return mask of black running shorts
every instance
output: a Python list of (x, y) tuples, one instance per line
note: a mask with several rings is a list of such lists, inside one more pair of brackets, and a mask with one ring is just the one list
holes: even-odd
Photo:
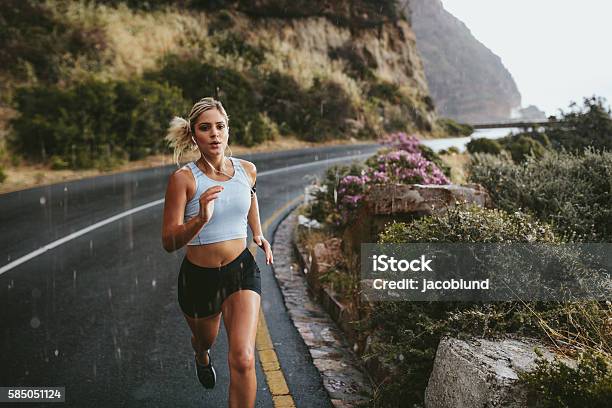
[(250, 250), (247, 248), (235, 259), (226, 265), (219, 267), (201, 267), (190, 262), (185, 255), (182, 263), (178, 279), (178, 301), (183, 312), (191, 317), (207, 317), (220, 312), (223, 301), (233, 293), (239, 290), (250, 289), (261, 295), (261, 282), (260, 271)]

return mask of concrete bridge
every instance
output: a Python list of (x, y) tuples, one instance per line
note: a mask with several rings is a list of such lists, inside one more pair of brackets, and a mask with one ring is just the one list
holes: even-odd
[(475, 129), (482, 129), (505, 128), (515, 128), (536, 129), (540, 127), (548, 127), (553, 125), (557, 125), (563, 123), (562, 121), (556, 121), (552, 122), (547, 121), (543, 122), (508, 122), (494, 123), (490, 123), (470, 124)]

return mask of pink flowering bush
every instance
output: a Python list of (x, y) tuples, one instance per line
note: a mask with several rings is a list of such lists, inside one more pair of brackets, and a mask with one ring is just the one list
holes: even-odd
[(313, 214), (326, 219), (321, 221), (327, 222), (338, 227), (352, 222), (358, 208), (372, 185), (392, 183), (405, 184), (450, 184), (450, 181), (437, 164), (428, 157), (431, 153), (435, 159), (437, 155), (421, 144), (415, 136), (409, 136), (404, 133), (395, 133), (387, 136), (382, 140), (382, 144), (389, 146), (367, 160), (365, 168), (344, 168), (335, 166), (329, 170), (324, 183), (328, 188), (316, 198), (318, 202), (313, 208)]
[(419, 152), (415, 153), (411, 153), (405, 150), (396, 150), (387, 153), (378, 155), (373, 166), (366, 172), (367, 176), (375, 180), (375, 184), (385, 183), (387, 182), (405, 184), (450, 184), (450, 180), (445, 175), (436, 164), (428, 160)]
[(337, 207), (340, 212), (341, 217), (337, 221), (337, 225), (339, 225), (343, 222), (347, 222), (350, 218), (350, 214), (355, 212), (364, 196), (367, 191), (367, 185), (369, 181), (369, 177), (364, 174), (359, 176), (351, 175), (344, 176), (339, 182), (337, 188)]
[[(395, 151), (403, 151), (409, 153), (420, 154), (427, 160), (433, 163), (446, 177), (450, 177), (450, 167), (446, 165), (438, 155), (430, 148), (420, 143), (419, 139), (414, 135), (408, 135), (402, 132), (389, 134), (379, 139), (380, 143), (388, 147), (379, 154)], [(377, 155), (367, 160), (366, 164), (372, 167), (377, 167)], [(440, 183), (432, 183), (436, 185)]]
[(419, 139), (414, 135), (408, 135), (402, 132), (398, 132), (383, 136), (380, 140), (381, 144), (388, 146), (395, 150), (400, 150), (405, 151), (411, 153), (422, 153), (421, 147), (424, 147), (420, 143)]

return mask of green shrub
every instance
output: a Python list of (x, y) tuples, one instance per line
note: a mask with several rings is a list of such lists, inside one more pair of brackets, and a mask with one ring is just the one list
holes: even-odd
[(582, 154), (550, 151), (540, 158), (528, 158), (524, 164), (516, 164), (503, 156), (475, 155), (470, 165), (470, 181), (483, 185), (489, 192), (494, 202), (500, 208), (512, 213), (522, 208), (531, 211), (536, 217), (555, 226), (556, 230), (568, 240), (584, 242), (612, 242), (612, 158), (612, 152), (599, 153), (590, 148)]
[(425, 217), (409, 224), (403, 223), (392, 223), (380, 234), (380, 243), (438, 242), (557, 242), (558, 240), (550, 227), (521, 212), (507, 213), (503, 210), (482, 208), (475, 206), (461, 206), (449, 209), (442, 215)]
[[(90, 58), (98, 58), (99, 50), (107, 46), (103, 30), (99, 28), (89, 29), (70, 25), (63, 21), (58, 21), (44, 2), (32, 0), (5, 0), (0, 3), (0, 60), (2, 64), (0, 70), (7, 72), (20, 81), (37, 79), (47, 83), (52, 83), (58, 80), (60, 75), (60, 63), (67, 60), (69, 56), (85, 55)], [(34, 78), (27, 78), (33, 74)]]
[(346, 43), (339, 47), (331, 48), (328, 52), (329, 57), (333, 60), (341, 59), (345, 61), (349, 75), (357, 79), (371, 81), (375, 79), (375, 75), (373, 71), (377, 66), (376, 60), (370, 52), (365, 48), (357, 49), (352, 43)]
[(448, 154), (459, 154), (460, 152), (458, 148), (454, 146), (452, 146), (447, 149)]
[(501, 153), (502, 149), (501, 145), (495, 140), (484, 138), (473, 139), (467, 143), (466, 147), (469, 153), (473, 154), (478, 153), (485, 153), (489, 154), (496, 155)]
[(252, 65), (258, 65), (263, 61), (265, 53), (263, 49), (251, 45), (247, 43), (244, 34), (235, 32), (229, 32), (225, 31), (221, 35), (215, 39), (214, 43), (222, 54), (238, 57), (242, 57)]
[(537, 158), (541, 158), (544, 154), (546, 150), (542, 144), (528, 136), (521, 135), (518, 137), (512, 139), (504, 144), (504, 146), (510, 153), (513, 160), (517, 163), (525, 161), (528, 156), (533, 155)]
[[(185, 98), (194, 103), (204, 97), (217, 95), (222, 102), (229, 116), (230, 140), (238, 144), (249, 145), (260, 143), (271, 138), (269, 134), (257, 132), (264, 127), (256, 125), (253, 128), (253, 123), (260, 121), (257, 102), (259, 98), (250, 80), (243, 74), (230, 68), (213, 66), (204, 62), (200, 59), (184, 59), (175, 55), (167, 56), (162, 69), (158, 71), (145, 73), (145, 78), (161, 82), (166, 82), (181, 89)], [(247, 125), (249, 127), (247, 135)], [(185, 112), (185, 116), (189, 113)]]
[(13, 153), (12, 155), (11, 153), (10, 160), (11, 164), (13, 167), (17, 167), (21, 164), (22, 160), (21, 156), (15, 153)]
[(577, 103), (571, 103), (569, 112), (561, 112), (560, 122), (553, 118), (549, 121), (553, 126), (547, 128), (546, 132), (554, 148), (558, 150), (563, 148), (581, 153), (586, 147), (592, 147), (598, 150), (603, 150), (612, 151), (612, 115), (609, 107), (605, 108), (605, 99), (592, 96), (594, 97), (584, 98), (582, 107), (578, 107)]
[(354, 162), (350, 165), (334, 165), (327, 169), (321, 183), (322, 189), (316, 194), (315, 199), (308, 211), (308, 217), (331, 226), (336, 226), (340, 224), (342, 216), (338, 209), (338, 187), (341, 179), (348, 175), (355, 176), (359, 176), (364, 172), (365, 167), (362, 163)]
[(474, 128), (468, 124), (459, 123), (449, 118), (440, 118), (437, 122), (440, 127), (442, 127), (446, 134), (454, 136), (471, 136), (474, 132)]
[(346, 138), (348, 131), (346, 119), (356, 119), (357, 113), (349, 96), (340, 85), (333, 81), (317, 78), (315, 78), (313, 85), (306, 91), (306, 99), (303, 103), (304, 109), (304, 115), (300, 120), (298, 128), (303, 139), (309, 141), (314, 141), (318, 142), (338, 138)]
[(19, 89), (15, 97), (15, 105), (20, 115), (11, 122), (14, 132), (9, 141), (16, 152), (30, 159), (46, 161), (53, 156), (66, 162), (73, 168), (83, 168), (94, 167), (102, 158), (98, 155), (106, 155), (115, 159), (104, 158), (101, 167), (123, 160), (127, 152), (130, 159), (138, 159), (147, 154), (163, 152), (167, 150), (163, 137), (169, 119), (181, 108), (186, 109), (186, 104), (176, 88), (148, 81), (138, 80), (130, 82), (103, 82), (90, 80), (65, 89), (54, 86), (42, 86)]
[(265, 135), (267, 139), (274, 140), (278, 134), (278, 130), (275, 123), (269, 119), (266, 115), (257, 114), (253, 121), (247, 123), (244, 131), (242, 143), (246, 146), (252, 146), (262, 141), (261, 136)]
[[(424, 392), (432, 367), (439, 340), (446, 335), (461, 337), (477, 335), (490, 337), (502, 333), (511, 332), (542, 336), (539, 326), (539, 317), (533, 315), (532, 310), (545, 312), (560, 306), (556, 304), (523, 305), (510, 302), (501, 302), (493, 304), (483, 304), (463, 302), (378, 302), (367, 320), (361, 322), (361, 328), (375, 333), (378, 340), (373, 343), (370, 355), (375, 355), (396, 367), (397, 371), (394, 381), (382, 384), (375, 406), (410, 406), (422, 404)], [(557, 242), (556, 237), (550, 227), (523, 213), (509, 214), (503, 211), (486, 209), (471, 205), (461, 205), (442, 214), (421, 218), (408, 223), (392, 222), (380, 235), (378, 243), (444, 242)]]
[(167, 145), (164, 140), (164, 135), (170, 119), (179, 112), (189, 109), (178, 88), (151, 81), (141, 80), (133, 80), (128, 82), (117, 82), (115, 88), (116, 99), (115, 104), (115, 114), (112, 131), (115, 137), (111, 144), (110, 155), (120, 161), (124, 159), (126, 153), (129, 160), (139, 160), (151, 154), (167, 152)]
[(279, 125), (281, 132), (285, 134), (293, 133), (301, 137), (303, 131), (301, 122), (306, 98), (306, 93), (291, 75), (288, 75), (275, 71), (262, 78), (261, 77), (262, 89), (262, 104), (270, 118)]
[(501, 147), (508, 149), (510, 145), (518, 140), (522, 137), (528, 137), (534, 140), (547, 149), (552, 148), (552, 145), (548, 136), (544, 133), (532, 130), (532, 131), (523, 132), (510, 135), (496, 140), (503, 146)]
[(50, 164), (52, 169), (55, 170), (62, 170), (66, 169), (70, 167), (70, 163), (66, 160), (59, 156), (55, 155), (52, 155), (50, 159)]
[(387, 101), (391, 103), (396, 105), (401, 103), (401, 94), (398, 85), (387, 81), (379, 80), (378, 81), (371, 83), (368, 93), (368, 97), (373, 98), (377, 98), (381, 100)]
[(558, 360), (550, 362), (542, 358), (538, 360), (534, 371), (519, 374), (520, 381), (525, 384), (531, 395), (531, 406), (542, 408), (555, 408), (559, 407), (574, 408), (596, 408), (608, 406), (612, 398), (612, 363), (609, 356), (599, 354), (585, 353), (579, 357), (575, 369)]

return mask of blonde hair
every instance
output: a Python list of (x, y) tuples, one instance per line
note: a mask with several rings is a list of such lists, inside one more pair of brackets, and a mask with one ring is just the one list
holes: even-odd
[(181, 117), (176, 116), (170, 122), (165, 139), (173, 150), (173, 158), (177, 165), (180, 166), (180, 159), (183, 153), (188, 150), (197, 150), (197, 145), (191, 140), (195, 133), (195, 122), (202, 112), (212, 109), (216, 109), (224, 116), (227, 126), (227, 130), (229, 133), (229, 118), (221, 102), (211, 97), (206, 97), (199, 100), (192, 108), (187, 120)]

